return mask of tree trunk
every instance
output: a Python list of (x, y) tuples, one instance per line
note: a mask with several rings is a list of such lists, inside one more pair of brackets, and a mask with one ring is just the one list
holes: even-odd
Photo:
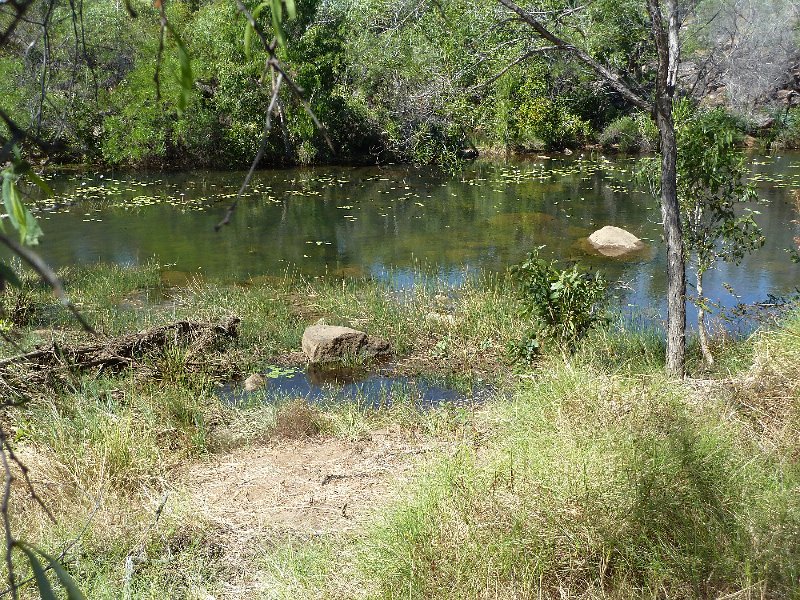
[(661, 202), (665, 241), (668, 255), (667, 286), (668, 321), (666, 362), (668, 371), (681, 378), (684, 374), (686, 314), (685, 299), (685, 268), (679, 204), (677, 196), (676, 162), (677, 150), (672, 110), (672, 104), (675, 94), (680, 50), (678, 9), (677, 0), (647, 0), (647, 7), (651, 22), (651, 32), (657, 51), (658, 71), (654, 104), (649, 103), (626, 84), (622, 74), (592, 58), (589, 54), (552, 32), (538, 19), (537, 15), (522, 8), (512, 0), (497, 0), (514, 12), (535, 31), (536, 35), (555, 45), (558, 49), (571, 53), (592, 69), (616, 91), (636, 106), (644, 110), (652, 110), (660, 135), (660, 147), (662, 155)]
[(683, 377), (685, 364), (685, 340), (686, 318), (685, 293), (685, 267), (679, 203), (677, 193), (677, 176), (676, 172), (677, 146), (672, 110), (675, 93), (680, 50), (678, 33), (679, 25), (676, 0), (663, 0), (667, 23), (664, 22), (660, 0), (647, 0), (648, 12), (651, 19), (652, 33), (658, 56), (658, 73), (656, 81), (656, 95), (654, 105), (654, 115), (660, 135), (660, 148), (662, 157), (661, 172), (661, 208), (668, 262), (667, 267), (667, 300), (668, 310), (666, 363), (668, 372), (678, 377)]
[(667, 250), (667, 305), (668, 309), (666, 362), (668, 371), (681, 378), (684, 374), (686, 317), (685, 296), (685, 267), (679, 204), (677, 194), (676, 162), (677, 150), (672, 112), (672, 97), (658, 98), (656, 109), (656, 120), (660, 134), (660, 142), (662, 158), (661, 181), (661, 195), (660, 199), (665, 243)]
[(708, 365), (714, 365), (714, 360), (708, 342), (708, 335), (705, 324), (705, 316), (703, 290), (702, 284), (703, 278), (703, 273), (699, 269), (696, 274), (696, 281), (698, 300), (698, 328), (701, 350), (704, 358)]

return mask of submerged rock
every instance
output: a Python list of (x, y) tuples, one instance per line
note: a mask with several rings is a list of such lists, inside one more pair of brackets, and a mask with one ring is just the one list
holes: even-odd
[(302, 340), (302, 349), (310, 362), (331, 362), (353, 357), (370, 358), (386, 357), (390, 352), (390, 346), (387, 341), (377, 338), (370, 338), (366, 333), (347, 327), (317, 324), (306, 328)]
[(640, 251), (646, 248), (646, 244), (633, 234), (621, 228), (613, 226), (606, 226), (588, 236), (588, 242), (592, 247), (605, 256), (616, 257), (632, 252)]

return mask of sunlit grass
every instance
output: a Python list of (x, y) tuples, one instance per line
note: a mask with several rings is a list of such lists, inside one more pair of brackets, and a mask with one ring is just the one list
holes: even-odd
[(752, 587), (795, 594), (800, 550), (791, 540), (800, 522), (800, 506), (796, 501), (800, 480), (774, 455), (760, 451), (756, 433), (729, 413), (725, 403), (687, 401), (692, 394), (659, 377), (645, 382), (568, 369), (553, 372), (536, 383), (522, 385), (511, 402), (492, 405), (483, 416), (492, 423), (492, 440), (481, 456), (464, 446), (421, 479), (415, 492), (370, 533), (361, 555), (364, 578), (378, 582), (382, 597), (440, 598), (533, 597), (567, 594), (571, 597), (652, 597), (667, 589), (671, 597), (698, 597), (723, 594)]
[[(134, 269), (107, 267), (66, 273), (71, 295), (100, 330), (113, 335), (179, 319), (216, 320), (233, 313), (242, 318), (240, 338), (206, 360), (171, 345), (142, 359), (137, 368), (116, 373), (86, 373), (40, 393), (3, 417), (59, 522), (53, 524), (27, 499), (17, 499), (16, 534), (56, 553), (82, 531), (88, 515), (95, 514), (66, 561), (91, 598), (221, 597), (236, 586), (240, 597), (398, 598), (575, 597), (594, 598), (754, 596), (792, 597), (797, 594), (800, 518), (798, 453), (800, 449), (800, 318), (789, 314), (778, 327), (742, 341), (727, 340), (719, 346), (717, 369), (680, 384), (663, 377), (663, 337), (655, 327), (615, 323), (590, 335), (573, 357), (545, 356), (532, 366), (510, 362), (505, 349), (522, 331), (512, 291), (504, 277), (475, 278), (454, 291), (430, 281), (400, 295), (387, 284), (370, 280), (311, 280), (292, 275), (240, 287), (206, 282), (175, 290), (161, 281), (157, 265)], [(408, 487), (392, 492), (392, 507), (364, 530), (340, 538), (243, 540), (182, 506), (174, 477), (184, 466), (244, 447), (337, 438), (356, 444), (390, 428), (416, 440), (435, 440), (444, 451), (426, 461)], [(277, 359), (298, 350), (303, 328), (319, 320), (358, 328), (390, 340), (398, 355), (396, 367), (467, 395), (486, 384), (499, 393), (481, 405), (420, 407), (417, 389), (401, 385), (338, 402), (252, 394), (237, 405), (219, 395), (220, 384), (255, 371), (274, 372)], [(12, 330), (27, 347), (54, 333), (66, 342), (88, 341), (46, 290), (30, 282), (20, 303), (9, 292), (4, 305), (25, 305), (27, 322)], [(156, 290), (155, 301), (138, 309), (119, 300), (140, 289)], [(171, 499), (156, 521), (155, 512), (168, 491)]]

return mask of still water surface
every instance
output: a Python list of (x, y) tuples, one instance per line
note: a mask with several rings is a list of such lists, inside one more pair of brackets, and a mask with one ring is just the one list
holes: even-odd
[[(660, 238), (660, 211), (652, 197), (637, 190), (631, 176), (636, 160), (628, 158), (612, 160), (589, 154), (576, 157), (543, 157), (511, 163), (477, 162), (457, 176), (406, 166), (295, 169), (258, 172), (228, 227), (216, 234), (214, 229), (243, 179), (243, 173), (120, 174), (60, 175), (51, 178), (56, 198), (38, 209), (45, 235), (40, 251), (55, 266), (104, 262), (133, 265), (155, 260), (169, 269), (232, 281), (283, 273), (288, 268), (310, 276), (370, 276), (391, 280), (397, 286), (411, 286), (420, 272), (437, 275), (452, 286), (479, 270), (502, 271), (540, 245), (544, 255), (583, 262), (602, 271), (615, 282), (623, 303), (655, 316), (663, 311), (665, 255)], [(786, 250), (800, 233), (791, 194), (800, 187), (800, 153), (752, 159), (760, 195), (767, 203), (755, 206), (768, 243), (738, 267), (723, 264), (707, 279), (707, 293), (725, 306), (766, 300), (770, 294), (786, 294), (800, 284), (800, 266), (790, 263)], [(594, 230), (608, 224), (626, 228), (650, 244), (652, 251), (633, 260), (610, 259), (587, 253), (582, 241)]]

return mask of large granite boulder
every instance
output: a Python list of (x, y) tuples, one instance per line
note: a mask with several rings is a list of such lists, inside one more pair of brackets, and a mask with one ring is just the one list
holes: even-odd
[(366, 333), (347, 327), (318, 324), (306, 328), (302, 338), (302, 349), (310, 362), (314, 363), (338, 361), (343, 359), (356, 357), (365, 358), (379, 358), (388, 356), (390, 352), (390, 344), (384, 340), (377, 338), (370, 338)]
[(634, 252), (640, 251), (646, 249), (646, 244), (633, 234), (621, 228), (613, 226), (606, 226), (591, 234), (588, 238), (589, 244), (597, 251), (606, 256), (615, 257)]

